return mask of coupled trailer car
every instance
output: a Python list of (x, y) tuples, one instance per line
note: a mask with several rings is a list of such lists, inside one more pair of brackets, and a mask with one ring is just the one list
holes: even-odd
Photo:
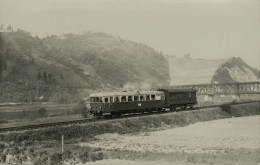
[(118, 92), (96, 93), (90, 95), (90, 108), (91, 106), (90, 112), (96, 116), (119, 115), (128, 113), (145, 112), (160, 111), (164, 110), (168, 108), (172, 110), (176, 110), (178, 108), (190, 108), (197, 104), (196, 90), (190, 89), (161, 89), (157, 91), (137, 91), (133, 92), (133, 91)]

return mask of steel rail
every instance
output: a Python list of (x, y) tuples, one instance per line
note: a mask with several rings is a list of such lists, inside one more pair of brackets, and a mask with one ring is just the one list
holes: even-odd
[[(117, 116), (111, 119), (111, 118), (98, 119), (96, 118), (86, 118), (82, 119), (65, 121), (57, 122), (43, 123), (39, 124), (27, 125), (18, 126), (8, 127), (0, 127), (0, 131), (1, 133), (11, 131), (16, 131), (27, 130), (43, 128), (49, 127), (60, 126), (62, 125), (63, 126), (71, 124), (79, 124), (86, 123), (99, 122), (105, 120), (116, 120), (126, 118), (147, 116), (154, 115), (169, 113), (173, 113), (176, 112), (176, 111), (161, 111), (162, 112), (150, 113), (143, 114), (141, 113), (136, 113), (119, 116)], [(255, 100), (257, 101), (251, 101), (232, 103), (228, 103), (213, 105), (205, 106), (195, 107), (191, 109), (187, 109), (183, 110), (184, 109), (178, 110), (177, 111), (178, 112), (183, 111), (189, 111), (205, 109), (210, 108), (225, 106), (232, 105), (246, 104), (249, 103), (260, 102), (260, 100)]]

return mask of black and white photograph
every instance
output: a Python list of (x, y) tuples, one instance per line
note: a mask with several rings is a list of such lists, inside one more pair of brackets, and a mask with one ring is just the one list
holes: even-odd
[(0, 165), (260, 165), (260, 0), (0, 0)]

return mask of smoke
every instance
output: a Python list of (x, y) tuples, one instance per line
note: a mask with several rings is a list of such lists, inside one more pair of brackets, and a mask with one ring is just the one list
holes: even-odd
[(149, 79), (151, 80), (146, 80), (142, 82), (128, 83), (123, 86), (123, 89), (126, 90), (150, 90), (160, 87), (158, 86), (162, 86), (161, 85), (158, 81), (154, 80)]

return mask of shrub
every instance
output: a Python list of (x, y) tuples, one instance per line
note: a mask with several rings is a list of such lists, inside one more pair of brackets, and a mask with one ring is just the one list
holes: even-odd
[(92, 152), (89, 156), (89, 160), (95, 162), (97, 160), (102, 160), (104, 156), (102, 152)]
[(46, 115), (47, 111), (45, 108), (40, 108), (38, 111), (38, 113), (40, 113), (42, 117), (42, 118)]
[(0, 156), (0, 163), (5, 163), (6, 161), (6, 156), (7, 158), (6, 154), (1, 153)]
[(55, 165), (61, 162), (62, 160), (62, 154), (57, 152), (53, 154), (52, 154), (50, 158), (51, 160), (51, 164), (54, 164)]
[(3, 151), (5, 148), (6, 147), (5, 144), (0, 144), (0, 151)]
[(231, 106), (229, 105), (222, 105), (220, 108), (224, 111), (229, 114), (231, 114)]
[(86, 163), (88, 161), (89, 153), (88, 151), (86, 151), (82, 152), (79, 156), (79, 158), (82, 163)]

